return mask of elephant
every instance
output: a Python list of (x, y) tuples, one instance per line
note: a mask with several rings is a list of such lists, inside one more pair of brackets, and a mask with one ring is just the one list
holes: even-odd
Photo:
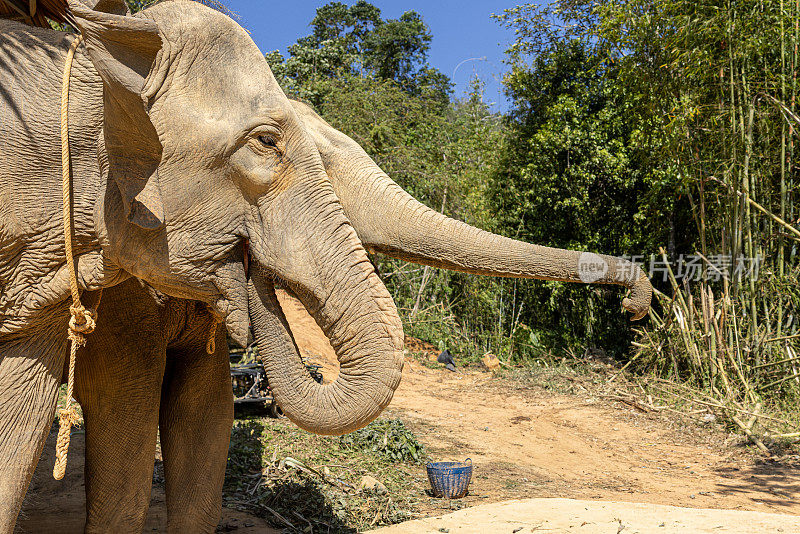
[[(157, 434), (160, 430), (170, 532), (213, 532), (220, 518), (223, 481), (233, 415), (227, 346), (222, 328), (217, 330), (214, 315), (205, 304), (166, 296), (133, 278), (106, 291), (96, 331), (79, 353), (76, 394), (84, 412), (86, 435), (86, 475), (87, 515), (86, 532), (140, 532), (147, 514)], [(308, 135), (314, 140), (331, 184), (362, 244), (369, 249), (419, 263), (487, 275), (579, 280), (577, 254), (544, 248), (490, 234), (448, 218), (418, 203), (386, 175), (355, 141), (330, 126), (307, 105), (294, 101), (290, 102)], [(300, 398), (283, 396), (281, 402), (302, 403), (310, 383), (295, 344), (271, 287), (273, 280), (253, 267), (252, 277), (266, 298), (256, 298), (250, 313), (270, 383)], [(626, 280), (615, 275), (601, 281), (622, 284), (633, 291), (623, 304), (637, 316), (648, 309), (652, 289), (646, 276), (636, 267), (606, 256), (612, 270), (631, 273)], [(209, 333), (215, 337), (215, 351), (205, 354)], [(293, 407), (286, 412), (293, 421), (306, 415)]]
[[(0, 20), (0, 122), (3, 126), (0, 166), (0, 533), (11, 533), (35, 465), (52, 422), (63, 368), (70, 314), (70, 279), (74, 276), (81, 292), (109, 289), (135, 277), (169, 297), (202, 302), (239, 345), (248, 344), (252, 298), (272, 300), (268, 286), (246, 279), (244, 265), (245, 242), (257, 273), (289, 283), (321, 326), (343, 365), (338, 379), (322, 388), (274, 393), (301, 426), (322, 433), (339, 434), (366, 425), (387, 405), (401, 377), (403, 333), (398, 313), (334, 192), (319, 153), (249, 34), (230, 18), (199, 3), (186, 0), (163, 1), (130, 17), (122, 0), (68, 0), (68, 19), (80, 32), (84, 44), (76, 43), (77, 35)], [(65, 60), (72, 46), (77, 46), (71, 73), (67, 135), (72, 185), (66, 208), (73, 213), (75, 272), (68, 272), (62, 214), (61, 174), (62, 152), (52, 137), (58, 132)], [(142, 318), (126, 316), (135, 325)]]

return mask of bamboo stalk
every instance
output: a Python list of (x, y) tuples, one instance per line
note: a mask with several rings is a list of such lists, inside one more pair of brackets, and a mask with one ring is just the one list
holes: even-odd
[(800, 357), (792, 357), (785, 359), (781, 360), (772, 362), (768, 362), (760, 365), (752, 367), (751, 369), (754, 370), (772, 367), (779, 365), (796, 361), (800, 360)]
[(721, 277), (726, 278), (728, 277), (728, 273), (724, 273), (715, 265), (703, 254), (699, 252), (695, 251), (695, 254), (699, 256), (708, 266), (715, 270)]
[(783, 379), (776, 380), (758, 388), (759, 391), (763, 391), (775, 386), (779, 385), (783, 383), (796, 378), (800, 378), (800, 371), (787, 377), (781, 378)]
[(763, 343), (769, 343), (779, 341), (789, 340), (793, 339), (800, 338), (800, 334), (792, 334), (794, 335), (789, 335), (772, 338), (764, 340)]
[[(786, 186), (786, 155), (787, 142), (786, 138), (787, 130), (785, 121), (781, 121), (781, 164), (780, 187), (780, 218), (785, 221), (786, 215), (786, 197), (787, 193)], [(784, 22), (784, 1), (780, 0), (780, 7), (781, 58), (781, 100), (785, 102), (786, 98), (786, 85), (785, 81), (786, 59), (786, 46)], [(782, 279), (785, 274), (784, 255), (785, 257), (785, 242), (783, 236), (781, 235), (778, 242), (778, 251), (777, 258), (779, 275)], [(783, 320), (783, 299), (781, 295), (778, 295), (778, 305), (777, 336), (781, 335), (782, 324)]]
[[(744, 131), (745, 153), (742, 174), (742, 181), (745, 198), (749, 200), (755, 193), (753, 179), (750, 168), (753, 146), (753, 130), (755, 106), (755, 99), (749, 99), (749, 88), (745, 74), (744, 64), (741, 71), (742, 83), (744, 94), (740, 101), (748, 104), (746, 130)], [(757, 253), (753, 237), (754, 218), (748, 202), (745, 209), (746, 239), (746, 253), (749, 258), (755, 258)], [(755, 297), (755, 280), (750, 276), (748, 282), (750, 292), (748, 297), (750, 311), (749, 324), (753, 336), (758, 330), (758, 316), (757, 303)], [(756, 364), (760, 363), (756, 354)]]
[[(794, 234), (800, 239), (800, 231), (794, 227), (789, 223), (777, 216), (767, 210), (761, 205), (748, 197), (745, 197), (748, 204), (751, 205), (757, 209)], [(745, 196), (741, 192), (739, 194)]]
[(668, 393), (691, 403), (695, 403), (728, 411), (733, 411), (746, 415), (755, 416), (760, 419), (782, 424), (788, 426), (794, 426), (790, 422), (760, 413), (756, 413), (752, 411), (737, 407), (728, 406), (719, 402), (715, 402), (694, 398), (686, 397), (673, 392), (668, 392)]
[[(792, 58), (792, 94), (790, 104), (790, 112), (795, 113), (797, 77), (798, 46), (800, 43), (800, 0), (796, 0), (793, 18), (795, 24), (794, 27), (793, 43), (794, 43)], [(788, 167), (790, 171), (790, 176), (787, 189), (790, 191), (794, 190), (791, 170), (794, 159), (794, 125), (790, 123), (789, 128), (789, 158)], [(789, 214), (790, 220), (794, 218), (794, 202), (789, 201)]]
[(791, 438), (800, 437), (800, 432), (792, 432), (794, 433), (774, 434), (769, 434), (769, 437), (774, 439), (775, 438)]
[[(724, 372), (724, 367), (723, 362), (721, 356), (718, 360), (718, 366), (721, 371), (720, 375), (721, 375), (728, 396), (732, 396), (733, 394), (729, 379), (728, 378), (727, 373)], [(723, 354), (730, 354), (728, 349), (724, 346), (724, 342), (720, 334), (720, 330), (716, 322), (711, 324), (713, 324), (714, 331), (718, 341), (720, 347), (723, 347)]]
[(749, 439), (763, 452), (769, 454), (769, 450), (764, 444), (750, 429), (750, 428), (737, 417), (735, 416), (731, 416), (731, 420), (738, 425)]

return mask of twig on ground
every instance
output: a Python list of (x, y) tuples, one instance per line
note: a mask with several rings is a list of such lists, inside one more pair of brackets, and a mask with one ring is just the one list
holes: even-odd
[(738, 417), (731, 415), (731, 420), (738, 425), (746, 436), (764, 453), (769, 454), (770, 452), (768, 448), (764, 444), (751, 430), (749, 426), (741, 421)]
[(653, 406), (648, 406), (640, 402), (633, 397), (629, 398), (619, 395), (602, 395), (601, 397), (611, 400), (621, 402), (643, 413), (647, 413), (655, 411), (659, 411), (660, 409)]
[(268, 506), (264, 505), (263, 504), (263, 508), (270, 512), (272, 514), (278, 519), (285, 524), (290, 528), (296, 531), (296, 527), (279, 513)]

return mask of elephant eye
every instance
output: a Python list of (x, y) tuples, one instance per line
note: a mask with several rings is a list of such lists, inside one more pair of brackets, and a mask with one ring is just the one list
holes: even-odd
[(281, 131), (277, 128), (269, 127), (269, 125), (260, 125), (246, 133), (241, 139), (241, 142), (245, 143), (261, 157), (266, 157), (270, 159), (278, 158), (279, 162), (283, 160), (282, 141)]
[(268, 134), (258, 134), (256, 139), (262, 153), (270, 153), (274, 156), (277, 156), (279, 162), (283, 162), (283, 154), (278, 146), (274, 135)]
[(277, 150), (277, 145), (275, 141), (271, 136), (267, 135), (259, 135), (258, 138), (259, 142), (265, 147)]

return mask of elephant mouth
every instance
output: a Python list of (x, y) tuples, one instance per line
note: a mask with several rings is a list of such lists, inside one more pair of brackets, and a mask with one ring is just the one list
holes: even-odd
[(234, 244), (215, 269), (212, 278), (216, 296), (208, 303), (213, 314), (224, 323), (231, 338), (238, 346), (246, 347), (252, 340), (249, 323), (247, 288), (247, 266), (249, 262), (244, 244), (245, 240), (241, 239), (238, 243)]
[[(216, 305), (212, 306), (215, 314), (224, 320), (230, 336), (240, 347), (245, 348), (254, 341), (251, 322), (249, 300), (252, 296), (248, 295), (246, 287), (249, 283), (252, 269), (256, 264), (251, 251), (250, 241), (246, 238), (242, 238), (240, 242), (232, 251), (223, 265), (218, 271), (218, 278), (225, 280), (234, 280), (233, 284), (218, 284), (219, 298)], [(259, 269), (277, 286), (299, 301), (302, 295), (307, 294), (303, 289), (292, 284), (267, 266), (259, 266)]]
[[(273, 282), (276, 289), (282, 290), (295, 300), (300, 301), (303, 294), (307, 293), (300, 288), (295, 286), (267, 267), (261, 268), (269, 275)], [(241, 243), (242, 257), (241, 261), (245, 279), (250, 280), (250, 269), (254, 262), (250, 248), (250, 243), (248, 239), (243, 239)]]

